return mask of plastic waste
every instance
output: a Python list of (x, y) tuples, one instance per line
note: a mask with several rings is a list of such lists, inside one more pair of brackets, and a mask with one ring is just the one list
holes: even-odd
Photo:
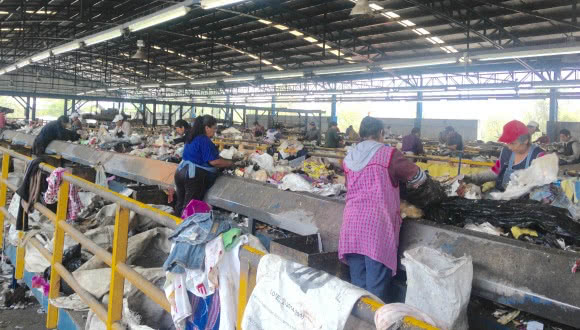
[(300, 174), (290, 173), (283, 177), (282, 182), (278, 187), (279, 189), (284, 190), (288, 190), (298, 192), (312, 192), (313, 189), (310, 183), (304, 178)]

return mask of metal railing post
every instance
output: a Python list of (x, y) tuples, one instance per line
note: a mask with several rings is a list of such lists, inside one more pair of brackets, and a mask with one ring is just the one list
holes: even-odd
[(47, 315), (46, 327), (50, 329), (56, 328), (58, 323), (58, 308), (51, 304), (50, 305), (50, 300), (59, 297), (60, 285), (61, 276), (55, 268), (55, 264), (59, 264), (62, 262), (64, 242), (64, 237), (65, 233), (60, 223), (66, 221), (67, 216), (69, 193), (69, 181), (62, 180), (58, 193), (58, 200), (56, 216), (54, 239), (54, 244), (52, 253), (50, 284), (49, 299)]
[[(4, 152), (2, 160), (2, 169), (1, 176), (3, 181), (0, 185), (0, 207), (5, 207), (6, 203), (7, 195), (7, 186), (5, 182), (8, 178), (9, 170), (10, 159), (10, 155)], [(5, 218), (4, 213), (0, 212), (0, 247), (3, 247), (4, 231), (4, 220)]]
[(24, 275), (25, 257), (26, 248), (24, 243), (25, 233), (24, 231), (18, 231), (18, 243), (16, 251), (16, 264), (14, 277), (18, 280), (22, 279)]
[(127, 254), (129, 215), (129, 209), (124, 208), (117, 204), (114, 235), (113, 249), (111, 269), (111, 281), (109, 295), (108, 306), (107, 329), (109, 330), (113, 329), (113, 324), (116, 322), (121, 320), (122, 316), (124, 289), (125, 277), (117, 271), (117, 264), (125, 263)]

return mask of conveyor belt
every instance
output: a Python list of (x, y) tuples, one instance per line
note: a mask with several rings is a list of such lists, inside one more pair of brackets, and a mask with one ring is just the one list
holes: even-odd
[[(572, 326), (580, 326), (580, 274), (572, 274), (570, 270), (575, 260), (580, 259), (580, 254), (538, 246), (502, 237), (497, 237), (448, 226), (439, 225), (428, 221), (411, 221), (404, 221), (401, 233), (400, 252), (422, 245), (436, 248), (455, 256), (469, 255), (473, 258), (474, 270), (473, 293), (484, 298), (532, 313), (539, 316)], [(344, 202), (311, 194), (280, 191), (274, 186), (240, 178), (220, 177), (208, 193), (207, 199), (211, 204), (303, 235), (320, 232), (325, 251), (336, 251), (337, 247)], [(48, 150), (59, 153), (66, 159), (88, 165), (101, 161), (108, 172), (139, 182), (167, 187), (171, 185), (176, 165), (168, 163), (108, 152), (98, 151), (88, 147), (55, 141), (49, 145)], [(30, 144), (33, 136), (6, 132), (4, 136), (15, 143)]]

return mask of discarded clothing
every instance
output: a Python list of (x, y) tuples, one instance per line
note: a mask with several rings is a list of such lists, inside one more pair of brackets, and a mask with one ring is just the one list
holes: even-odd
[(230, 250), (235, 244), (241, 235), (242, 233), (241, 229), (237, 228), (233, 228), (222, 234), (223, 242), (224, 247), (226, 251)]
[(223, 239), (220, 235), (211, 241), (207, 242), (205, 248), (205, 260), (204, 269), (208, 279), (208, 281), (212, 286), (217, 287), (219, 286), (218, 277), (218, 271), (217, 267), (221, 260), (224, 255), (225, 251)]
[[(46, 204), (55, 204), (58, 200), (58, 193), (62, 180), (63, 173), (67, 170), (63, 168), (56, 168), (47, 179), (48, 184), (48, 188), (44, 195), (44, 200)], [(76, 220), (83, 207), (82, 203), (79, 196), (79, 189), (70, 183), (69, 188), (69, 198), (67, 210), (67, 220)]]
[(201, 268), (204, 262), (205, 254), (205, 243), (209, 242), (217, 237), (222, 233), (230, 229), (230, 224), (225, 221), (214, 221), (213, 213), (198, 213), (186, 219), (180, 224), (169, 238), (175, 242), (172, 247), (171, 251), (163, 266), (166, 271), (183, 274), (186, 269), (197, 269)]
[(192, 311), (185, 283), (185, 276), (182, 274), (167, 274), (164, 289), (165, 294), (171, 306), (171, 314), (176, 330), (185, 330), (185, 319), (192, 315)]
[(185, 330), (198, 330), (202, 329), (207, 330), (216, 330), (220, 329), (220, 297), (218, 293), (202, 298), (201, 298), (189, 293), (190, 302), (193, 312), (191, 316), (186, 319)]
[[(41, 183), (42, 173), (39, 166), (45, 160), (43, 157), (39, 157), (29, 162), (25, 174), (24, 178), (22, 183), (16, 192), (21, 198), (20, 206), (18, 210), (16, 221), (16, 230), (28, 231), (28, 213), (32, 211), (34, 206), (40, 195), (42, 182)], [(25, 210), (23, 206), (22, 201), (28, 202), (28, 208)]]

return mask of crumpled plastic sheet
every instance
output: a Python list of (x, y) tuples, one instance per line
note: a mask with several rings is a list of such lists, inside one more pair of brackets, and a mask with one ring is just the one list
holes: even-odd
[(544, 235), (540, 235), (539, 240), (547, 233), (553, 234), (557, 237), (564, 239), (567, 244), (580, 245), (580, 224), (571, 219), (567, 210), (531, 200), (511, 200), (507, 201), (485, 200), (470, 200), (453, 197), (446, 200), (439, 204), (428, 207), (425, 211), (425, 218), (439, 223), (461, 226), (471, 223), (476, 224), (487, 222), (494, 226), (509, 230), (514, 226), (533, 229)]
[(284, 190), (288, 190), (298, 192), (312, 192), (313, 188), (311, 184), (305, 178), (298, 174), (290, 173), (282, 178), (282, 183), (278, 187), (279, 189)]
[(220, 152), (219, 156), (222, 158), (230, 160), (243, 158), (243, 154), (236, 149), (236, 148), (232, 146), (228, 149), (225, 149)]

